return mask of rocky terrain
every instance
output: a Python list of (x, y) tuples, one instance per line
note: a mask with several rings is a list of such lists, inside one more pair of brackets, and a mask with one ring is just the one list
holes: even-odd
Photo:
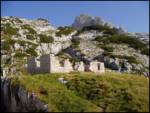
[(86, 15), (82, 14), (77, 17), (71, 26), (67, 26), (55, 28), (45, 19), (39, 18), (35, 20), (31, 20), (14, 17), (1, 17), (1, 38), (2, 68), (9, 71), (8, 72), (14, 73), (18, 72), (26, 66), (26, 61), (28, 57), (35, 56), (39, 56), (43, 54), (47, 54), (52, 53), (62, 58), (68, 58), (72, 61), (78, 61), (82, 60), (85, 63), (89, 62), (93, 60), (98, 60), (104, 62), (106, 67), (110, 70), (114, 70), (122, 72), (135, 73), (143, 74), (149, 76), (149, 33), (132, 33), (128, 32), (121, 27), (117, 27), (108, 22), (105, 21), (98, 17), (93, 17)]

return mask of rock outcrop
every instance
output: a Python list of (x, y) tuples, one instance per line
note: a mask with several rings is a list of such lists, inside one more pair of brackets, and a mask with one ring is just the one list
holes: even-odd
[(10, 82), (10, 80), (3, 78), (1, 78), (1, 110), (5, 112), (36, 112), (34, 111), (40, 112), (38, 111), (44, 112), (48, 112), (48, 106), (39, 100), (35, 94), (34, 93), (30, 93), (28, 92), (20, 86), (17, 86), (13, 87)]
[(81, 14), (81, 15), (76, 17), (74, 23), (72, 25), (73, 28), (78, 29), (78, 30), (84, 28), (82, 27), (88, 26), (100, 24), (102, 24), (103, 26), (104, 22), (100, 17), (98, 17), (92, 18), (91, 16), (83, 14)]

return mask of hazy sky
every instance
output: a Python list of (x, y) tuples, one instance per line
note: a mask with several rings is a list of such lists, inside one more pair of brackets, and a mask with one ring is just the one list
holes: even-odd
[(122, 2), (114, 1), (110, 1), (106, 2), (102, 1), (65, 1), (42, 1), (11, 1), (3, 1), (1, 5), (1, 16), (13, 16), (30, 19), (35, 19), (40, 17), (49, 20), (52, 25), (57, 26), (71, 25), (74, 21), (75, 17), (81, 14), (87, 14), (93, 16), (98, 16), (105, 20), (110, 22), (117, 26), (122, 26), (126, 29), (131, 32), (149, 32), (149, 6), (147, 1), (120, 1)]

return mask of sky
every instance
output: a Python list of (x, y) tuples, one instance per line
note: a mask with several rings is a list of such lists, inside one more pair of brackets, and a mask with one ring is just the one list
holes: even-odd
[(31, 19), (43, 18), (48, 20), (52, 25), (57, 26), (64, 26), (71, 25), (73, 22), (76, 16), (78, 16), (81, 14), (85, 14), (93, 16), (98, 16), (105, 20), (106, 21), (110, 22), (114, 25), (116, 26), (120, 26), (124, 27), (127, 31), (132, 32), (149, 32), (149, 2), (147, 1), (96, 1), (3, 1), (1, 4), (1, 16), (14, 16), (22, 18)]

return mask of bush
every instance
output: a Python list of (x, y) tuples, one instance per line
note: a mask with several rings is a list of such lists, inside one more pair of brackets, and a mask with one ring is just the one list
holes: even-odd
[(113, 36), (101, 37), (99, 36), (95, 38), (95, 41), (102, 42), (105, 44), (109, 43), (113, 43), (122, 44), (122, 43), (130, 45), (132, 48), (141, 50), (147, 46), (146, 44), (145, 44), (141, 41), (135, 37), (124, 35), (111, 35)]
[(60, 31), (56, 32), (56, 36), (67, 35), (68, 35), (72, 32), (75, 31), (70, 27), (59, 27), (58, 30)]
[(98, 36), (93, 40), (99, 42), (108, 43), (107, 37), (102, 36)]
[(141, 54), (145, 54), (145, 55), (149, 56), (149, 48), (147, 47), (145, 47), (141, 49)]
[(17, 52), (16, 52), (14, 56), (15, 57), (22, 58), (26, 56), (26, 54), (25, 53)]
[(103, 54), (105, 56), (111, 56), (111, 58), (113, 54), (110, 52), (104, 51)]
[(5, 40), (3, 43), (2, 41), (1, 50), (10, 50), (10, 46)]
[(114, 48), (109, 46), (101, 45), (98, 46), (108, 52), (113, 52), (113, 50)]
[(78, 48), (80, 43), (80, 39), (72, 39), (71, 42), (72, 40), (72, 45), (74, 48)]
[(113, 58), (126, 59), (129, 63), (133, 63), (138, 64), (138, 62), (135, 57), (131, 56), (119, 55), (115, 55), (111, 54), (110, 57)]
[(4, 41), (2, 43), (1, 49), (4, 50), (10, 50), (10, 47), (15, 44), (16, 41), (12, 39), (9, 38)]
[(123, 58), (128, 60), (129, 63), (133, 63), (138, 64), (138, 62), (135, 57), (131, 56), (123, 56)]
[(94, 30), (101, 32), (103, 31), (105, 34), (114, 35), (112, 34), (117, 34), (117, 30), (113, 28), (108, 27), (110, 26), (102, 25), (94, 25), (90, 26), (86, 26), (84, 27), (75, 34), (78, 35), (83, 32), (85, 31)]
[(21, 46), (25, 46), (26, 42), (26, 41), (21, 40), (17, 40), (17, 43)]
[(30, 27), (32, 26), (25, 24), (27, 25), (23, 25), (22, 27), (23, 29), (27, 29), (28, 30), (30, 34), (36, 34), (36, 31), (32, 28)]
[(18, 23), (23, 23), (20, 19), (15, 17), (15, 21)]
[(48, 36), (41, 34), (39, 34), (41, 44), (42, 43), (53, 43), (54, 40), (52, 36)]
[(26, 35), (26, 38), (30, 40), (34, 40), (36, 38), (32, 35)]
[(37, 54), (35, 50), (35, 48), (30, 48), (26, 50), (26, 53), (32, 56), (37, 56)]
[(5, 33), (3, 34), (12, 35), (17, 35), (18, 34), (18, 30), (20, 29), (11, 27), (11, 25), (7, 23), (7, 24), (4, 25), (4, 28), (3, 26), (1, 30)]

